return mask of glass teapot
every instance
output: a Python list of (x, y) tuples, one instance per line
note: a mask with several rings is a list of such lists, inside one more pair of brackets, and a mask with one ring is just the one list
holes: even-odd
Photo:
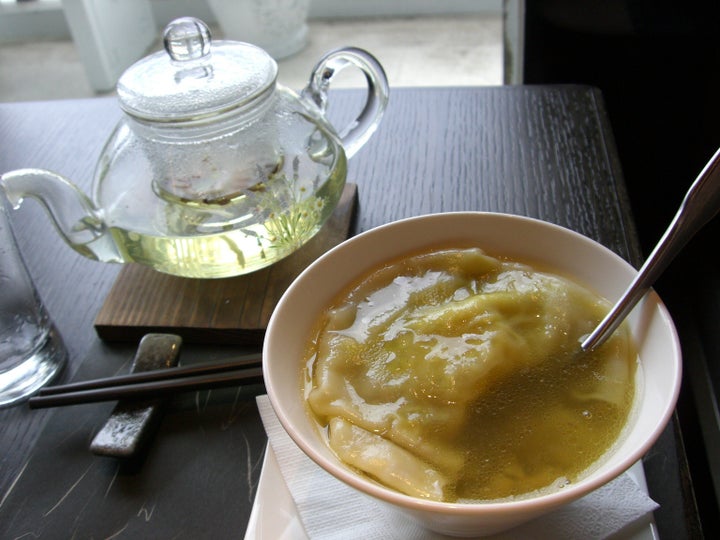
[[(164, 50), (146, 57), (129, 68), (118, 81), (117, 94), (124, 114), (104, 147), (95, 172), (92, 201), (61, 175), (38, 169), (22, 169), (0, 175), (0, 187), (17, 208), (25, 197), (37, 197), (46, 207), (66, 242), (85, 257), (107, 262), (137, 262), (176, 276), (218, 278), (248, 273), (272, 264), (292, 253), (313, 237), (335, 208), (345, 184), (347, 160), (374, 134), (388, 102), (388, 83), (381, 65), (368, 52), (355, 48), (342, 48), (324, 55), (311, 74), (309, 84), (299, 95), (276, 83), (277, 64), (265, 51), (247, 43), (211, 40), (209, 28), (199, 19), (183, 18), (170, 23), (164, 33)], [(358, 118), (338, 133), (325, 117), (329, 85), (335, 74), (348, 65), (362, 69), (368, 84), (367, 100)]]

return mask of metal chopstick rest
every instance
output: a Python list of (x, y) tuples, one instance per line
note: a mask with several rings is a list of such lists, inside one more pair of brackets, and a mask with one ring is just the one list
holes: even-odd
[[(91, 451), (98, 455), (126, 458), (133, 457), (147, 444), (154, 434), (160, 421), (165, 403), (165, 397), (153, 397), (144, 400), (130, 399), (119, 401), (107, 421), (95, 436), (90, 446)], [(167, 334), (148, 334), (142, 338), (135, 356), (131, 371), (136, 372), (155, 370), (177, 366), (182, 340), (179, 336)]]

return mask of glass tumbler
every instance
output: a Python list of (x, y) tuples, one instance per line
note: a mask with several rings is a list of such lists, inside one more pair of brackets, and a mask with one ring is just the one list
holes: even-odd
[(66, 363), (67, 351), (44, 306), (41, 301), (21, 256), (9, 222), (8, 202), (0, 192), (0, 407), (6, 407), (26, 399), (58, 374)]

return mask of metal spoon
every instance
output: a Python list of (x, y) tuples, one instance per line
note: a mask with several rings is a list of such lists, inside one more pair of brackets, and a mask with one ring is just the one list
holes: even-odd
[(596, 328), (581, 344), (583, 350), (591, 350), (600, 346), (617, 328), (638, 302), (689, 240), (709, 221), (720, 211), (720, 149), (718, 149), (711, 159), (705, 166), (686, 194), (684, 199), (670, 225), (626, 291)]

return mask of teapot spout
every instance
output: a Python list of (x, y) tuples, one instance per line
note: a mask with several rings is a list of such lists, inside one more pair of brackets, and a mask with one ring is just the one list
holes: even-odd
[(104, 262), (125, 262), (98, 210), (89, 198), (85, 195), (65, 177), (49, 171), (38, 169), (20, 169), (0, 175), (0, 187), (14, 208), (19, 208), (26, 197), (33, 197), (45, 207), (61, 237), (74, 249), (85, 257)]

